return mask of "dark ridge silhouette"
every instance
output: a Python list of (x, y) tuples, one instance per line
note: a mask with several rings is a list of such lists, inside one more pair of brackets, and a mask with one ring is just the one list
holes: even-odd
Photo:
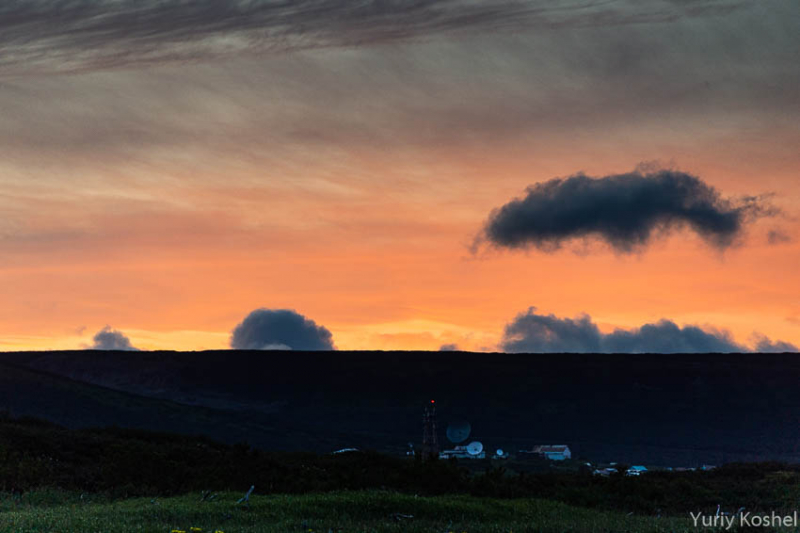
[(552, 354), (547, 355), (450, 352), (284, 352), (217, 351), (199, 352), (80, 352), (0, 353), (0, 405), (19, 415), (38, 416), (72, 427), (110, 425), (203, 434), (229, 442), (245, 441), (267, 450), (303, 450), (327, 452), (347, 446), (403, 454), (409, 442), (421, 441), (421, 406), (435, 398), (442, 428), (451, 419), (468, 420), (474, 435), (490, 449), (518, 450), (544, 443), (569, 443), (576, 457), (677, 466), (763, 460), (800, 461), (800, 387), (800, 358), (795, 354), (670, 355)]

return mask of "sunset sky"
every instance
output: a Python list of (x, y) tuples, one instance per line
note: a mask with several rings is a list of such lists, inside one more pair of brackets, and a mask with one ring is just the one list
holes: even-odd
[[(327, 328), (337, 349), (435, 349), (452, 343), (461, 349), (494, 351), (505, 348), (503, 328), (526, 312), (578, 321), (585, 313), (604, 335), (666, 320), (724, 336), (742, 346), (755, 347), (757, 336), (800, 346), (800, 3), (795, 0), (569, 0), (546, 2), (537, 0), (241, 1), (80, 0), (67, 3), (39, 0), (9, 0), (0, 7), (0, 350), (87, 348), (107, 324), (140, 349), (227, 349), (233, 329), (254, 309), (291, 309)], [(528, 237), (542, 228), (525, 217), (523, 241), (512, 247), (487, 237), (494, 211), (536, 192), (535, 185), (583, 174), (603, 189), (603, 177), (623, 175), (653, 183), (657, 176), (690, 176), (717, 192), (715, 207), (742, 216), (723, 244), (683, 217), (658, 219), (648, 238), (627, 248), (594, 227), (562, 235), (541, 246)], [(563, 207), (547, 204), (557, 215), (583, 208), (576, 203)], [(615, 201), (629, 197), (623, 187), (608, 189)], [(608, 197), (590, 193), (605, 209)]]

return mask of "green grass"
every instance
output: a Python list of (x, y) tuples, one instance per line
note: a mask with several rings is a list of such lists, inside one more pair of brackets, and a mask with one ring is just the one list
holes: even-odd
[[(202, 502), (199, 494), (162, 499), (139, 498), (111, 501), (55, 491), (41, 491), (20, 497), (4, 496), (0, 501), (0, 532), (34, 533), (169, 532), (176, 530), (189, 532), (198, 527), (204, 532), (244, 533), (269, 532), (323, 533), (334, 532), (418, 532), (459, 533), (490, 532), (501, 533), (546, 532), (680, 532), (695, 531), (688, 517), (658, 518), (584, 509), (544, 500), (501, 500), (463, 496), (420, 497), (379, 491), (345, 492), (296, 496), (276, 495), (251, 497), (250, 507), (235, 504), (241, 494), (223, 493), (210, 502)], [(400, 513), (414, 518), (394, 519), (393, 515)]]

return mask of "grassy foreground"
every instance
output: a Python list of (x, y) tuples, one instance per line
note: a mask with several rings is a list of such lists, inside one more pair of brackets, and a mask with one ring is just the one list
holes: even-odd
[(495, 532), (499, 533), (546, 532), (670, 532), (695, 531), (688, 516), (679, 518), (634, 516), (619, 513), (584, 509), (544, 500), (502, 500), (464, 496), (421, 497), (380, 491), (363, 491), (289, 496), (285, 495), (252, 496), (250, 507), (235, 504), (242, 494), (221, 493), (211, 501), (202, 501), (199, 494), (161, 499), (139, 498), (116, 501), (95, 501), (66, 493), (51, 492), (29, 493), (21, 498), (6, 496), (0, 502), (0, 532), (44, 532), (61, 533), (140, 532), (169, 533), (173, 531), (223, 533), (257, 532), (337, 533), (342, 532), (427, 532), (452, 533)]

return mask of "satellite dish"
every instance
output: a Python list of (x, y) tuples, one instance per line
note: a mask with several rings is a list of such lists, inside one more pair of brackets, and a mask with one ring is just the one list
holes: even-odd
[(467, 454), (474, 456), (481, 454), (483, 451), (483, 444), (478, 441), (474, 441), (467, 445)]
[(501, 449), (497, 449), (496, 454), (499, 457), (503, 457), (505, 452)]
[(471, 432), (471, 427), (469, 423), (465, 421), (459, 420), (450, 423), (447, 428), (446, 434), (449, 441), (454, 444), (458, 444), (464, 442), (469, 436)]

